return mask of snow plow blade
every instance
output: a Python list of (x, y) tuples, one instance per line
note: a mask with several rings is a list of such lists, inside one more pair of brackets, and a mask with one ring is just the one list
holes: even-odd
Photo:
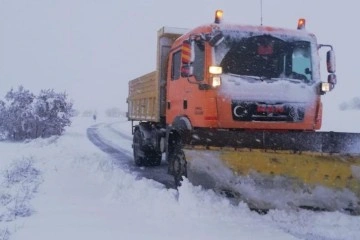
[(216, 131), (210, 132), (197, 129), (185, 141), (185, 153), (187, 161), (187, 173), (189, 180), (195, 184), (214, 189), (225, 193), (246, 202), (251, 208), (268, 210), (269, 209), (304, 208), (333, 211), (339, 211), (360, 215), (360, 134), (354, 133), (324, 132), (274, 132), (262, 131), (258, 132)]

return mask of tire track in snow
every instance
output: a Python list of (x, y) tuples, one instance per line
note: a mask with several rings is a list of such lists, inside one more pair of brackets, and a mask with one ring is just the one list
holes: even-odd
[(127, 140), (132, 141), (132, 137), (128, 135), (123, 133), (116, 129), (113, 125), (117, 124), (118, 123), (113, 123), (108, 125), (107, 125), (109, 129), (110, 129), (117, 134), (123, 138)]
[(98, 128), (103, 124), (97, 124), (87, 129), (87, 136), (90, 141), (99, 148), (103, 151), (122, 161), (129, 161), (130, 159), (129, 155), (125, 154), (125, 150), (122, 150), (114, 147), (109, 144), (100, 137), (98, 133)]
[[(160, 166), (154, 167), (139, 167), (135, 166), (132, 154), (129, 150), (116, 146), (112, 145), (110, 139), (106, 139), (99, 134), (99, 130), (106, 128), (114, 133), (121, 139), (132, 141), (132, 138), (125, 134), (113, 128), (111, 124), (97, 124), (92, 126), (87, 129), (87, 136), (89, 140), (101, 150), (106, 153), (112, 156), (118, 166), (125, 170), (135, 174), (137, 177), (151, 179), (163, 184), (168, 188), (175, 188), (173, 177), (167, 173), (168, 164), (163, 161)], [(132, 142), (128, 143), (131, 144)]]

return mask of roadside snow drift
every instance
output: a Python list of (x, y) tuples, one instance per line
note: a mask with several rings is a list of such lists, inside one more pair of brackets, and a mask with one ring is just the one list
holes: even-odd
[[(16, 143), (0, 142), (0, 149), (2, 155), (0, 165), (0, 240), (15, 239), (62, 239), (158, 239), (264, 239), (357, 239), (360, 234), (360, 218), (346, 215), (340, 213), (300, 211), (271, 211), (265, 215), (260, 215), (249, 210), (245, 203), (232, 204), (229, 200), (201, 187), (195, 187), (185, 179), (179, 190), (168, 189), (160, 183), (140, 177), (129, 169), (124, 169), (118, 161), (100, 150), (86, 138), (86, 129), (95, 123), (89, 118), (77, 118), (63, 136), (36, 140), (24, 143)], [(129, 152), (131, 151), (130, 124), (122, 119), (110, 119), (117, 122), (112, 125), (114, 129), (113, 133), (102, 132), (103, 137)]]

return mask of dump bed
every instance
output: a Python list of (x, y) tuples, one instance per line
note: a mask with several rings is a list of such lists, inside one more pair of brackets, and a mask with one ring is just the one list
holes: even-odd
[(166, 93), (166, 77), (168, 56), (172, 45), (175, 40), (188, 31), (186, 29), (180, 28), (163, 27), (158, 31), (157, 50), (157, 70), (129, 81), (129, 93), (127, 101), (128, 103), (128, 112), (127, 114), (128, 120), (143, 121), (160, 122), (160, 119), (165, 117)]
[(159, 94), (158, 80), (156, 71), (155, 71), (130, 81), (129, 84), (128, 110), (128, 120), (145, 121), (158, 121), (159, 119), (160, 107), (158, 102)]

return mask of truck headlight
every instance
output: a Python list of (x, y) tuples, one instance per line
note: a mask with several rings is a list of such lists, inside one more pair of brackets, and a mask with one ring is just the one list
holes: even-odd
[(216, 75), (222, 74), (222, 67), (218, 66), (210, 66), (209, 69), (209, 73), (212, 74), (218, 74)]
[(323, 94), (327, 92), (331, 91), (332, 87), (330, 83), (326, 82), (322, 82), (321, 85), (321, 91)]
[(213, 76), (212, 79), (212, 87), (217, 87), (221, 85), (221, 77), (219, 76)]

